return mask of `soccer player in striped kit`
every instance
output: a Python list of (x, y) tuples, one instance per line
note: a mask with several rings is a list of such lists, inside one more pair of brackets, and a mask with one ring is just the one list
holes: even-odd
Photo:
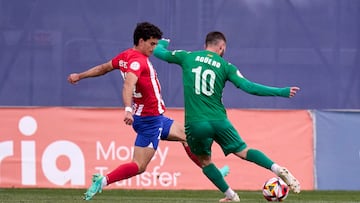
[[(97, 193), (102, 191), (102, 188), (109, 184), (135, 176), (144, 172), (147, 166), (154, 155), (158, 146), (159, 140), (178, 141), (182, 142), (185, 149), (189, 157), (201, 168), (201, 165), (197, 157), (192, 154), (186, 142), (186, 137), (184, 131), (184, 126), (163, 115), (166, 109), (161, 94), (161, 89), (157, 74), (148, 57), (151, 56), (159, 40), (162, 36), (162, 31), (156, 26), (147, 22), (137, 23), (133, 36), (134, 47), (128, 49), (122, 52), (111, 60), (81, 73), (74, 73), (69, 75), (68, 80), (70, 83), (75, 84), (82, 79), (100, 76), (116, 69), (120, 70), (124, 80), (122, 95), (125, 108), (124, 119), (125, 124), (132, 125), (137, 134), (135, 142), (134, 154), (132, 162), (122, 164), (105, 176), (98, 174), (94, 174), (92, 180), (92, 184), (85, 194), (84, 199), (89, 200)], [(222, 175), (227, 175), (229, 168), (226, 166), (221, 169)]]

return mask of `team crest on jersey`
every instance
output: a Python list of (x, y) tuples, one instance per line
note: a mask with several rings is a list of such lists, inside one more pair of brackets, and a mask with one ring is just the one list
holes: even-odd
[(140, 63), (136, 61), (135, 61), (130, 64), (130, 68), (135, 71), (139, 70), (140, 68)]

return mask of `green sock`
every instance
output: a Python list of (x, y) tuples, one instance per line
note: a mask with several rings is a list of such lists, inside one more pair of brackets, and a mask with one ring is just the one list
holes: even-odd
[(226, 191), (229, 187), (227, 183), (225, 181), (222, 175), (216, 166), (213, 163), (206, 166), (202, 169), (203, 172), (208, 178), (221, 192), (225, 193)]
[(247, 153), (246, 160), (254, 163), (267, 169), (271, 170), (271, 166), (275, 163), (270, 159), (262, 152), (258, 150), (254, 149), (249, 149)]

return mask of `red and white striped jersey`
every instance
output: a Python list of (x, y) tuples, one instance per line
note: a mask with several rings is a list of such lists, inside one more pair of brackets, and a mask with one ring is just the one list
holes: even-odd
[(156, 116), (161, 114), (165, 112), (165, 105), (162, 99), (161, 92), (161, 87), (157, 75), (156, 71), (152, 65), (148, 57), (140, 52), (131, 48), (122, 52), (114, 58), (112, 60), (112, 64), (114, 68), (119, 69), (125, 78), (127, 72), (131, 72), (135, 74), (138, 78), (133, 94), (133, 104), (134, 114), (140, 116)]

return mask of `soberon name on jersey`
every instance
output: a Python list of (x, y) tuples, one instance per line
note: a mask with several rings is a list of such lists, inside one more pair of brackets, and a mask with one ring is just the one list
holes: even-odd
[(220, 68), (221, 65), (222, 64), (218, 62), (212, 59), (212, 58), (200, 56), (196, 56), (195, 61), (207, 64), (213, 66), (217, 68)]

